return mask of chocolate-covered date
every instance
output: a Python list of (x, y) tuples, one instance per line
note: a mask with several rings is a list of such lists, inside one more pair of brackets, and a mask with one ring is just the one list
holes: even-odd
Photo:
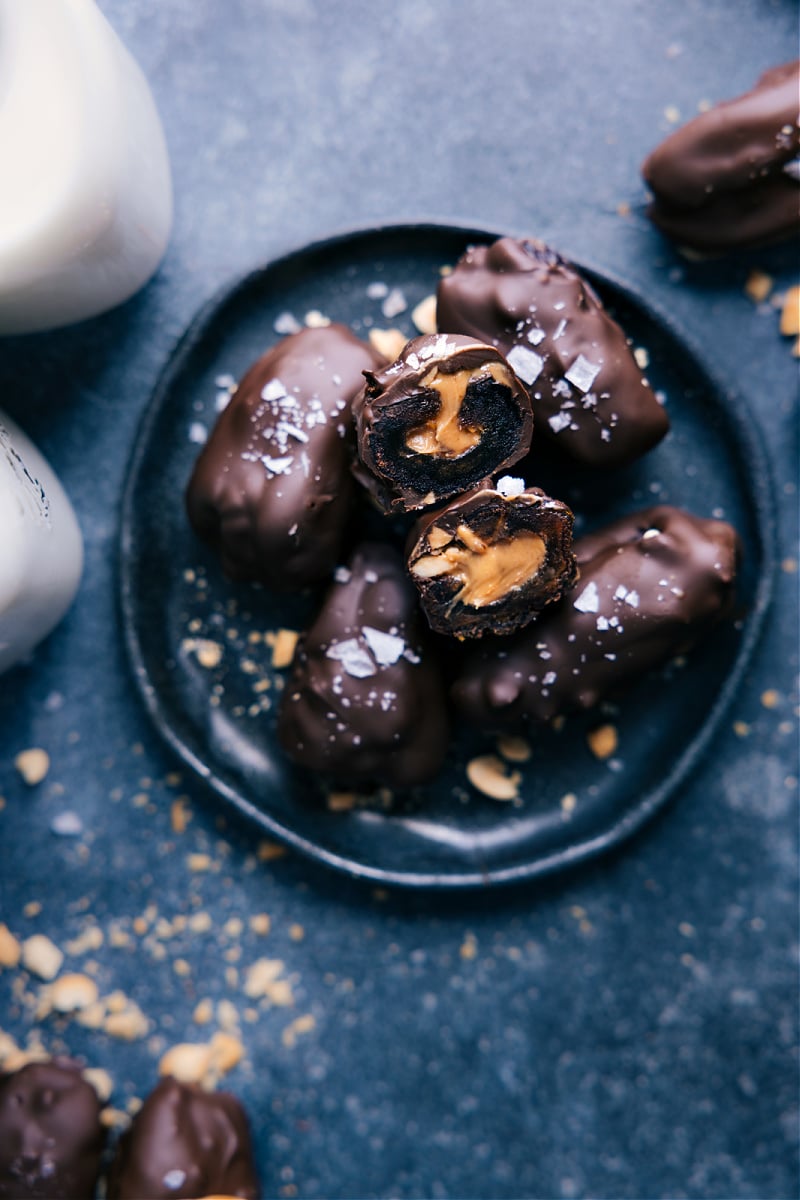
[(516, 727), (530, 720), (541, 721), (570, 710), (590, 708), (604, 697), (669, 658), (690, 648), (713, 624), (732, 610), (739, 547), (738, 535), (728, 523), (698, 518), (670, 506), (659, 506), (629, 515), (574, 544), (581, 574), (577, 586), (535, 624), (514, 637), (485, 643), (465, 661), (452, 692), (458, 709), (475, 723), (496, 728)]
[(204, 1197), (238, 1197), (257, 1200), (260, 1194), (247, 1119), (240, 1102), (228, 1092), (208, 1093), (197, 1086), (166, 1077), (149, 1095), (119, 1144), (110, 1172), (108, 1184), (108, 1200), (197, 1200)]
[(317, 618), (299, 645), (294, 671), (283, 692), (277, 731), (283, 749), (296, 762), (349, 783), (373, 783), (401, 787), (413, 786), (432, 777), (443, 763), (448, 736), (444, 689), (437, 667), (419, 632), (417, 599), (400, 556), (387, 545), (368, 543), (358, 549), (346, 568), (341, 568)]
[(79, 1065), (64, 1058), (50, 1062), (31, 1063), (10, 1074), (0, 1076), (0, 1196), (5, 1200), (64, 1200), (90, 1200), (94, 1197), (106, 1134), (100, 1120), (101, 1105), (94, 1088), (84, 1079)]
[(375, 352), (340, 324), (305, 329), (280, 341), (249, 369), (216, 424), (195, 465), (186, 496), (188, 516), (195, 531), (221, 555), (224, 572), (234, 579), (257, 580), (279, 590), (299, 589), (328, 577), (339, 558), (353, 493), (350, 465), (352, 434), (351, 398), (363, 383), (363, 371), (381, 362)]
[(530, 392), (538, 436), (556, 442), (566, 454), (586, 465), (611, 468), (630, 463), (656, 445), (669, 429), (667, 415), (640, 371), (622, 329), (609, 315), (589, 284), (564, 260), (540, 241), (503, 238), (491, 245), (471, 247), (439, 285), (437, 299), (437, 325), (445, 332), (470, 334), (498, 347)]
[(408, 567), (430, 625), (437, 632), (471, 639), (488, 633), (509, 634), (532, 622), (546, 605), (556, 600), (573, 583), (577, 570), (572, 548), (573, 514), (566, 505), (517, 479), (505, 476), (494, 486), (490, 481), (418, 521), (409, 536)]
[(712, 253), (777, 240), (800, 231), (800, 184), (798, 175), (800, 144), (799, 102), (800, 90), (800, 61), (776, 67), (764, 73), (751, 91), (703, 112), (667, 138), (646, 158), (641, 171), (655, 198), (647, 214), (660, 229), (682, 245)]
[(355, 471), (384, 509), (417, 510), (471, 488), (487, 476), (521, 458), (529, 450), (533, 426), (531, 404), (525, 389), (499, 351), (470, 337), (429, 335), (410, 340), (395, 363), (378, 371), (366, 371), (366, 386), (353, 403), (359, 458)]

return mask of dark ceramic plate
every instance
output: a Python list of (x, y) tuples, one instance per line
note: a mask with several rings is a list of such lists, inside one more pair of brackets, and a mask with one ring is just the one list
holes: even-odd
[[(316, 310), (366, 336), (371, 326), (396, 326), (412, 336), (411, 309), (436, 289), (441, 267), (454, 262), (468, 244), (497, 236), (467, 229), (416, 224), (352, 233), (304, 248), (253, 272), (203, 309), (172, 356), (158, 384), (138, 436), (125, 489), (121, 540), (121, 595), (125, 632), (137, 684), (159, 731), (182, 759), (262, 832), (345, 872), (386, 883), (456, 888), (519, 880), (555, 871), (606, 850), (632, 833), (679, 789), (704, 750), (741, 678), (767, 608), (773, 564), (767, 465), (746, 409), (714, 381), (697, 355), (668, 322), (618, 284), (590, 270), (585, 271), (636, 346), (647, 350), (651, 383), (665, 394), (673, 432), (635, 468), (597, 479), (544, 463), (535, 480), (572, 504), (584, 530), (638, 507), (664, 501), (732, 521), (741, 534), (747, 555), (741, 581), (742, 621), (718, 630), (686, 662), (644, 679), (619, 705), (533, 732), (517, 804), (495, 802), (471, 788), (464, 769), (469, 758), (495, 749), (492, 737), (460, 730), (437, 782), (387, 810), (372, 796), (370, 806), (332, 812), (324, 783), (287, 763), (275, 741), (275, 707), (285, 673), (272, 668), (271, 633), (304, 627), (314, 610), (315, 596), (278, 598), (257, 587), (230, 584), (187, 526), (181, 499), (204, 431), (213, 425), (222, 376), (238, 378), (294, 318)], [(605, 762), (594, 757), (587, 746), (587, 730), (611, 720), (619, 732), (618, 751)]]

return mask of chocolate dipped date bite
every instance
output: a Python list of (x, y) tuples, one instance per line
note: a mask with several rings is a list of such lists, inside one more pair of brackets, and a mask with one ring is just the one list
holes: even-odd
[(776, 67), (764, 73), (751, 91), (704, 112), (666, 138), (645, 160), (641, 173), (655, 196), (647, 215), (665, 234), (684, 246), (711, 253), (771, 242), (800, 232), (800, 121), (800, 61)]
[(79, 1065), (65, 1058), (48, 1062), (28, 1064), (14, 1073), (0, 1076), (0, 1197), (9, 1200), (90, 1200), (94, 1197), (105, 1139), (105, 1131), (100, 1120), (101, 1106), (95, 1089), (84, 1079)]
[(342, 325), (332, 324), (326, 327), (305, 329), (280, 341), (249, 369), (216, 424), (197, 461), (186, 494), (187, 513), (194, 530), (221, 555), (224, 573), (236, 580), (257, 580), (279, 590), (299, 589), (328, 577), (339, 558), (354, 491), (350, 469), (352, 430), (351, 398), (363, 383), (363, 371), (381, 362), (377, 354)]
[(508, 363), (497, 350), (469, 336), (426, 335), (407, 342), (398, 361), (378, 371), (366, 371), (366, 386), (354, 401), (359, 460), (355, 472), (385, 509), (417, 510), (469, 489), (499, 469), (509, 466), (528, 453), (533, 429), (533, 417), (529, 397)]
[(490, 481), (417, 522), (409, 538), (408, 569), (432, 629), (461, 638), (478, 638), (487, 633), (509, 634), (532, 622), (546, 605), (558, 599), (574, 580), (578, 569), (572, 551), (573, 514), (566, 505), (545, 495), (540, 489), (528, 488), (523, 480), (505, 476), (494, 486)]
[(119, 1143), (110, 1171), (108, 1183), (108, 1200), (197, 1200), (214, 1196), (258, 1200), (260, 1193), (247, 1118), (239, 1101), (230, 1093), (207, 1093), (197, 1086), (166, 1077), (150, 1094)]
[(655, 446), (669, 430), (668, 418), (638, 366), (622, 329), (607, 313), (595, 292), (573, 267), (542, 242), (504, 237), (491, 245), (468, 248), (452, 272), (440, 281), (437, 297), (437, 322), (442, 331), (469, 334), (498, 347), (530, 393), (538, 436), (555, 442), (567, 455), (588, 466), (613, 468), (630, 463)]
[(726, 522), (698, 518), (671, 506), (659, 506), (629, 515), (574, 544), (581, 574), (577, 586), (535, 624), (513, 638), (494, 641), (467, 659), (452, 690), (458, 709), (473, 722), (493, 728), (514, 728), (528, 721), (544, 721), (567, 711), (585, 709), (673, 656), (686, 651), (733, 608), (735, 579), (740, 547), (736, 531)]
[(349, 783), (383, 784), (404, 789), (433, 778), (444, 760), (448, 737), (444, 689), (437, 665), (423, 639), (419, 626), (417, 598), (398, 553), (385, 544), (366, 543), (358, 549), (346, 567), (341, 569), (310, 630), (301, 641), (293, 673), (284, 690), (278, 721), (278, 739), (289, 757), (304, 766)]

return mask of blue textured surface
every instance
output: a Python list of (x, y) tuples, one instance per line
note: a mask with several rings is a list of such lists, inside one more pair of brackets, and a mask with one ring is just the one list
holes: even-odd
[[(247, 827), (222, 823), (213, 801), (175, 768), (132, 692), (117, 619), (115, 553), (122, 478), (136, 428), (160, 368), (199, 304), (233, 275), (335, 229), (423, 217), (530, 231), (630, 281), (692, 332), (716, 374), (747, 398), (765, 435), (778, 484), (781, 558), (797, 560), (797, 368), (771, 306), (755, 307), (742, 290), (753, 265), (773, 275), (778, 292), (797, 280), (797, 253), (785, 246), (706, 266), (686, 264), (644, 222), (637, 164), (668, 129), (665, 108), (690, 117), (701, 103), (745, 90), (763, 69), (796, 53), (797, 5), (754, 0), (652, 4), (453, 0), (332, 4), (309, 0), (103, 0), (102, 6), (151, 79), (170, 143), (177, 199), (174, 239), (158, 278), (124, 309), (69, 331), (0, 342), (0, 402), (46, 452), (74, 500), (87, 542), (87, 569), (75, 608), (31, 662), (0, 679), (0, 918), (20, 937), (43, 931), (63, 947), (94, 920), (104, 932), (104, 945), (66, 960), (77, 971), (93, 961), (102, 994), (123, 988), (152, 1020), (151, 1037), (130, 1044), (52, 1017), (35, 1027), (48, 1050), (65, 1046), (112, 1073), (116, 1106), (151, 1088), (161, 1048), (210, 1036), (191, 1019), (199, 998), (231, 999), (239, 1009), (246, 1060), (226, 1078), (253, 1116), (267, 1195), (310, 1197), (794, 1197), (798, 1192), (796, 572), (781, 570), (770, 624), (726, 726), (677, 803), (616, 855), (551, 883), (497, 896), (439, 900), (378, 895), (291, 857), (261, 862)], [(241, 994), (245, 967), (259, 956), (283, 960), (295, 1006), (260, 1008)], [(22, 971), (0, 971), (0, 1026), (23, 1044), (36, 1023), (23, 998), (39, 989)], [(30, 790), (12, 767), (16, 753), (34, 745), (50, 752), (50, 774)], [(66, 810), (78, 813), (87, 832), (79, 839), (57, 838), (49, 824)], [(169, 804), (183, 793), (193, 814), (185, 834), (172, 832)], [(209, 912), (208, 933), (175, 930), (175, 916)], [(272, 917), (267, 937), (248, 931), (247, 917), (261, 911)], [(143, 936), (130, 923), (153, 904), (174, 937), (149, 913)], [(186, 855), (208, 852), (212, 869), (192, 873)], [(311, 1013), (314, 1028), (285, 1037), (290, 1022)], [(128, 934), (129, 945), (112, 945), (112, 926)]]

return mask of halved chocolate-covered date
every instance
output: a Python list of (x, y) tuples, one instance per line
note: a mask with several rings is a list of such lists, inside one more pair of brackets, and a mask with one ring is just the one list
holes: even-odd
[(647, 214), (662, 231), (684, 246), (711, 253), (778, 240), (800, 231), (799, 119), (800, 62), (796, 61), (766, 71), (749, 92), (717, 105), (694, 118), (663, 141), (644, 162), (641, 171), (655, 198)]
[(461, 257), (454, 270), (440, 281), (437, 297), (437, 322), (441, 331), (469, 334), (498, 347), (530, 393), (538, 435), (557, 443), (567, 455), (589, 466), (612, 467), (628, 464), (655, 446), (670, 428), (667, 415), (641, 372), (622, 329), (605, 310), (594, 291), (567, 262), (540, 241), (503, 238), (489, 246), (473, 246)]
[(447, 748), (448, 732), (444, 691), (439, 669), (423, 639), (419, 626), (417, 598), (399, 554), (387, 545), (367, 542), (358, 549), (345, 569), (341, 567), (317, 617), (300, 644), (293, 673), (283, 693), (278, 722), (278, 737), (286, 753), (296, 762), (347, 783), (385, 784), (405, 788), (429, 780), (441, 767)]
[(522, 480), (506, 476), (494, 486), (490, 481), (432, 514), (420, 517), (409, 538), (408, 569), (431, 627), (439, 633), (474, 639), (488, 633), (509, 634), (532, 622), (546, 605), (556, 600), (573, 582), (578, 571), (572, 549), (573, 514), (566, 505), (535, 488), (527, 488)]
[(91, 1200), (95, 1196), (105, 1141), (105, 1130), (100, 1119), (101, 1105), (95, 1090), (83, 1077), (81, 1066), (73, 1060), (57, 1059), (47, 1062), (29, 1063), (13, 1073), (0, 1074), (0, 1197), (4, 1200), (43, 1200), (69, 1197), (73, 1200)]
[(465, 660), (452, 692), (456, 705), (467, 718), (489, 728), (512, 728), (530, 721), (544, 721), (566, 711), (590, 708), (604, 697), (697, 642), (713, 624), (730, 613), (734, 600), (734, 584), (740, 549), (736, 531), (726, 522), (698, 518), (671, 506), (657, 506), (626, 517), (574, 544), (581, 574), (577, 586), (534, 625), (510, 639), (491, 639)]
[(239, 1198), (257, 1200), (261, 1193), (254, 1163), (252, 1143), (246, 1114), (237, 1098), (227, 1092), (208, 1093), (198, 1085), (184, 1083), (167, 1076), (151, 1092), (120, 1141), (110, 1171), (107, 1193), (109, 1200), (169, 1200), (174, 1197)]
[(216, 424), (195, 465), (186, 496), (188, 517), (195, 531), (221, 555), (224, 572), (234, 579), (257, 580), (279, 590), (299, 589), (328, 577), (339, 558), (353, 494), (350, 460), (352, 452), (352, 397), (363, 383), (363, 371), (381, 362), (376, 353), (342, 325), (332, 324), (326, 327), (305, 329), (280, 341), (249, 369)]
[(366, 371), (366, 386), (353, 403), (358, 445), (357, 475), (385, 509), (417, 510), (471, 488), (497, 470), (515, 462), (529, 450), (534, 422), (529, 397), (511, 367), (497, 350), (470, 337), (429, 335), (408, 342), (397, 362), (379, 371)]

